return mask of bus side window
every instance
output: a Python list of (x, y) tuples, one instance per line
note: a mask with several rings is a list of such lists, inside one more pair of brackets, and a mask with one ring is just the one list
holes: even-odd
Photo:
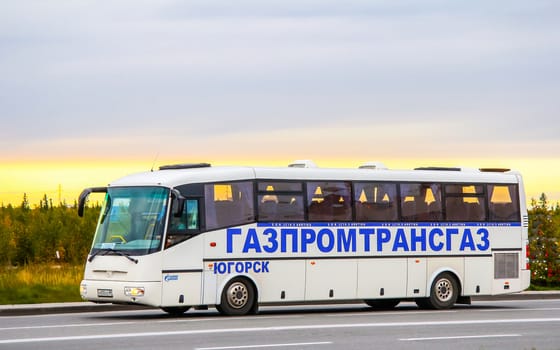
[(397, 220), (397, 207), (395, 202), (397, 197), (396, 193), (396, 184), (390, 183), (355, 183), (354, 202), (356, 217), (356, 221), (393, 221)]
[(489, 219), (492, 221), (520, 221), (520, 216), (519, 202), (517, 190), (518, 190), (516, 185), (488, 185)]
[(301, 182), (288, 182), (267, 180), (257, 182), (258, 194), (257, 202), (258, 206), (258, 221), (304, 221), (303, 194), (303, 186)]
[(172, 216), (170, 226), (171, 231), (199, 230), (199, 218), (198, 199), (186, 199), (183, 210), (182, 215), (179, 217)]
[(308, 182), (307, 187), (307, 197), (308, 219), (311, 221), (350, 221), (352, 217), (351, 195), (351, 186), (350, 182)]
[(442, 218), (441, 191), (441, 185), (433, 183), (404, 183), (400, 185), (401, 193), (401, 213), (403, 221), (440, 221)]
[(186, 219), (187, 222), (186, 225), (187, 230), (198, 230), (199, 228), (198, 202), (197, 200), (195, 200), (189, 199), (185, 201)]
[(205, 218), (206, 230), (210, 230), (232, 226), (246, 224), (254, 221), (254, 199), (253, 184), (250, 180), (240, 182), (221, 183), (211, 184), (206, 184), (204, 188), (205, 194)]
[(185, 202), (182, 214), (180, 217), (171, 216), (166, 243), (166, 248), (188, 239), (199, 232), (199, 203), (197, 199), (187, 199)]
[(445, 210), (446, 220), (451, 221), (467, 221), (478, 222), (486, 220), (486, 199), (485, 201), (483, 186), (474, 184), (453, 184), (445, 186)]

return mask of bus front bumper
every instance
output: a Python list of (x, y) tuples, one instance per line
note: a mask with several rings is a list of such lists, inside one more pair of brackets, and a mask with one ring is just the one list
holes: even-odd
[(131, 282), (111, 281), (89, 280), (82, 280), (80, 287), (80, 295), (85, 300), (100, 303), (129, 304), (138, 304), (158, 307), (161, 303), (161, 281)]

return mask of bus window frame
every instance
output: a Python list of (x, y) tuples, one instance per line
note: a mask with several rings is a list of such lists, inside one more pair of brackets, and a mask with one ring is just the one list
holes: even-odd
[[(183, 210), (178, 218), (175, 214), (174, 206), (178, 201), (173, 199), (170, 211), (169, 209), (168, 224), (166, 234), (164, 249), (168, 248), (175, 245), (188, 240), (202, 233), (203, 232), (201, 218), (202, 218), (201, 211), (201, 205), (202, 201), (200, 197), (185, 196), (184, 199)], [(197, 216), (196, 221), (198, 224), (198, 228), (188, 228), (188, 201), (196, 201), (197, 205)], [(172, 225), (174, 220), (179, 219), (183, 219), (183, 216), (187, 222), (184, 229), (174, 229)]]
[[(443, 182), (417, 181), (397, 181), (398, 189), (398, 210), (399, 214), (397, 222), (415, 222), (413, 223), (422, 222), (444, 222), (444, 199), (443, 188), (447, 183)], [(403, 196), (403, 185), (419, 185), (422, 187), (427, 186), (431, 191), (435, 199), (436, 199), (435, 195), (431, 186), (436, 185), (439, 190), (439, 205), (440, 205), (438, 213), (439, 213), (439, 218), (435, 219), (431, 218), (427, 219), (417, 219), (422, 214), (415, 210), (414, 213), (413, 218), (409, 219), (405, 219), (403, 216), (403, 205), (405, 202)], [(428, 210), (424, 215), (430, 215), (431, 211)], [(426, 204), (429, 209), (429, 205), (427, 202)]]
[[(487, 217), (487, 222), (521, 222), (522, 219), (520, 199), (519, 184), (517, 183), (485, 183), (486, 190), (487, 210), (488, 210)], [(511, 204), (514, 206), (515, 212), (504, 218), (500, 218), (496, 219), (496, 214), (492, 215), (492, 211), (490, 207), (492, 203), (491, 198), (493, 194), (490, 191), (490, 186), (506, 186), (508, 187), (513, 186), (513, 194), (516, 196), (513, 199), (511, 191), (508, 191), (511, 200)], [(493, 204), (497, 204), (501, 202), (496, 202)], [(515, 217), (512, 216), (515, 214)]]
[[(442, 193), (444, 209), (443, 216), (445, 222), (489, 222), (489, 210), (487, 196), (487, 187), (488, 183), (464, 182), (453, 182), (451, 183), (443, 183), (443, 193)], [(450, 214), (448, 202), (446, 201), (450, 198), (462, 199), (462, 204), (469, 203), (464, 201), (465, 198), (475, 198), (479, 200), (479, 205), (483, 206), (482, 211), (484, 217), (480, 220), (476, 220), (466, 217), (462, 219), (449, 219)], [(477, 187), (481, 187), (481, 191), (473, 193), (465, 192), (454, 192), (448, 191), (448, 186), (460, 186), (462, 191), (464, 187), (468, 187), (472, 186)]]
[[(304, 190), (304, 198), (305, 222), (351, 222), (355, 219), (353, 199), (353, 189), (355, 180), (345, 180), (325, 179), (313, 180), (315, 179), (304, 180), (305, 187)], [(345, 207), (351, 212), (347, 219), (343, 220), (337, 220), (334, 216), (330, 219), (314, 220), (309, 219), (309, 208), (315, 194), (310, 195), (309, 190), (309, 185), (318, 183), (333, 183), (342, 184), (346, 187), (349, 184), (348, 191), (348, 200), (349, 204)], [(323, 191), (322, 187), (320, 191)], [(323, 193), (322, 196), (326, 196)]]
[[(307, 211), (305, 203), (305, 192), (306, 180), (294, 180), (272, 179), (257, 179), (255, 182), (255, 204), (254, 206), (256, 222), (307, 222)], [(261, 196), (294, 196), (301, 204), (301, 214), (301, 218), (296, 220), (261, 220), (261, 203), (262, 205)], [(274, 184), (290, 184), (299, 185), (299, 190), (294, 189), (286, 190), (279, 190), (275, 188), (271, 192), (270, 190), (262, 189), (261, 184), (273, 185)]]
[[(353, 222), (401, 222), (400, 201), (400, 182), (392, 181), (371, 181), (353, 180), (352, 183), (352, 194), (351, 201), (352, 199)], [(362, 203), (356, 199), (357, 191), (357, 185), (363, 185), (362, 190), (367, 184), (378, 185), (390, 185), (394, 186), (394, 198), (387, 203), (395, 206), (394, 213), (395, 218), (393, 219), (373, 220), (375, 219), (358, 219), (357, 214), (358, 214), (357, 205)]]
[[(208, 182), (202, 183), (202, 197), (203, 207), (201, 213), (203, 213), (204, 221), (203, 219), (204, 225), (201, 229), (203, 232), (212, 231), (218, 230), (230, 227), (245, 225), (257, 222), (257, 218), (256, 216), (257, 212), (255, 207), (256, 203), (256, 194), (255, 190), (256, 183), (255, 179), (238, 179), (240, 180), (228, 181), (222, 181)], [(222, 185), (228, 184), (227, 185), (237, 184), (240, 183), (248, 183), (251, 185), (247, 187), (250, 188), (252, 199), (246, 202), (250, 203), (252, 207), (251, 214), (251, 219), (243, 222), (237, 223), (229, 223), (221, 225), (217, 225), (214, 227), (209, 228), (208, 225), (207, 209), (208, 207), (207, 199), (206, 186), (213, 185), (211, 186)]]

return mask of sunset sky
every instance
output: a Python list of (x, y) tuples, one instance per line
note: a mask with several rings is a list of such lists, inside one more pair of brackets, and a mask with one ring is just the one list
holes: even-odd
[(137, 1), (24, 0), (0, 2), (0, 203), (20, 203), (25, 192), (33, 205), (44, 195), (72, 203), (82, 188), (103, 185), (123, 175), (174, 162), (209, 162), (216, 165), (286, 165), (294, 159), (311, 159), (323, 167), (355, 167), (366, 161), (382, 161), (390, 168), (412, 168), (426, 165), (513, 168), (523, 172), (528, 198), (538, 198), (543, 191), (553, 204), (560, 200), (560, 1), (489, 1), (395, 0), (332, 1), (328, 0), (238, 1)]

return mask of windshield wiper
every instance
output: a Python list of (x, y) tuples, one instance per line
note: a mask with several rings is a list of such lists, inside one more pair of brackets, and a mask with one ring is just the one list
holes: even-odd
[(98, 250), (89, 257), (88, 262), (92, 262), (94, 258), (98, 255), (106, 255), (110, 252), (120, 256), (122, 256), (135, 263), (136, 265), (138, 262), (138, 260), (123, 252), (118, 250), (115, 250), (111, 248), (107, 248), (103, 249)]

